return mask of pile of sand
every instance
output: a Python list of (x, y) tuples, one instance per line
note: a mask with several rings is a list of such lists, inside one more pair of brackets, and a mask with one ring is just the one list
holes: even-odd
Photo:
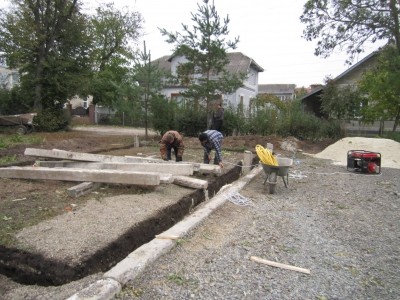
[(400, 169), (400, 143), (393, 140), (388, 139), (353, 137), (348, 137), (342, 139), (326, 148), (321, 152), (315, 155), (316, 158), (329, 159), (333, 160), (335, 165), (347, 165), (347, 152), (350, 150), (362, 150), (381, 153), (381, 167), (384, 167)]

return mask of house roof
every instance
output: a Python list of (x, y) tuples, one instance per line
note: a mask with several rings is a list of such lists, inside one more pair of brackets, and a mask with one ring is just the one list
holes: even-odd
[(336, 81), (342, 78), (353, 71), (358, 68), (362, 65), (367, 61), (376, 56), (379, 52), (379, 50), (378, 50), (371, 53), (349, 68), (343, 72), (333, 79), (335, 81)]
[(170, 72), (171, 70), (171, 66), (170, 57), (172, 56), (168, 55), (165, 55), (151, 62), (153, 63), (151, 64), (158, 65), (159, 68), (165, 71)]
[[(229, 60), (229, 62), (225, 69), (231, 73), (237, 73), (242, 72), (247, 73), (251, 66), (259, 72), (263, 72), (265, 70), (261, 66), (257, 64), (254, 60), (240, 52), (233, 52), (231, 53), (227, 53)], [(153, 64), (157, 64), (160, 68), (166, 71), (171, 71), (171, 61), (174, 55), (166, 55), (157, 59), (152, 62)]]
[(254, 60), (240, 52), (234, 52), (230, 53), (227, 53), (228, 57), (230, 61), (228, 65), (227, 66), (227, 70), (232, 73), (236, 73), (243, 72), (248, 73), (246, 72), (252, 67), (259, 72), (263, 72), (264, 70), (261, 66), (257, 64)]
[(277, 94), (294, 93), (296, 86), (295, 84), (259, 84), (258, 87), (258, 93), (261, 94)]
[[(349, 68), (334, 78), (333, 81), (337, 81), (341, 79), (352, 72), (359, 68), (368, 61), (373, 58), (378, 54), (380, 50), (378, 50), (371, 53)], [(321, 86), (311, 90), (308, 94), (304, 95), (300, 100), (306, 99), (307, 98), (323, 90), (324, 90), (325, 86)]]

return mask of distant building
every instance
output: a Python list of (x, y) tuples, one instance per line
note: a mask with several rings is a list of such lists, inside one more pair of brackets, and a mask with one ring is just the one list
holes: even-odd
[(8, 69), (7, 67), (3, 66), (0, 65), (0, 89), (2, 89), (11, 90), (15, 85), (19, 84), (20, 80), (20, 78), (19, 74), (17, 70)]
[(272, 95), (277, 97), (281, 100), (283, 101), (294, 100), (296, 97), (296, 85), (294, 84), (259, 84), (258, 87), (258, 95), (266, 94), (268, 95)]
[[(247, 74), (247, 77), (243, 83), (243, 86), (239, 88), (231, 94), (227, 94), (221, 95), (221, 100), (223, 100), (226, 105), (230, 105), (237, 108), (240, 104), (245, 109), (249, 107), (250, 100), (258, 95), (258, 74), (264, 71), (262, 67), (257, 64), (254, 60), (240, 52), (234, 52), (232, 53), (227, 53), (229, 60), (229, 62), (225, 70), (232, 74), (236, 74), (243, 73)], [(187, 62), (186, 58), (182, 56), (176, 56), (164, 56), (155, 60), (152, 63), (169, 74), (176, 76), (178, 66)], [(187, 86), (180, 84), (165, 84), (161, 92), (165, 96), (170, 99), (178, 101), (184, 98), (181, 93), (187, 89)]]

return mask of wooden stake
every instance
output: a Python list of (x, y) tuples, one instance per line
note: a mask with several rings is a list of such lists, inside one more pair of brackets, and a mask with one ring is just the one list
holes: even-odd
[(310, 270), (293, 266), (280, 263), (267, 260), (253, 256), (252, 256), (249, 258), (253, 261), (271, 266), (281, 268), (299, 272), (307, 274), (310, 274)]

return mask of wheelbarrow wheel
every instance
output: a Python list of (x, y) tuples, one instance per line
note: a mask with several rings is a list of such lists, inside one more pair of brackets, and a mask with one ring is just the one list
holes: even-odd
[(19, 125), (18, 127), (17, 125), (16, 132), (19, 135), (25, 135), (27, 132), (27, 128), (23, 125)]
[(276, 185), (277, 181), (277, 176), (276, 172), (271, 172), (271, 174), (270, 174), (268, 179), (270, 180), (268, 180), (269, 186), (269, 192), (270, 194), (274, 194), (275, 192)]

